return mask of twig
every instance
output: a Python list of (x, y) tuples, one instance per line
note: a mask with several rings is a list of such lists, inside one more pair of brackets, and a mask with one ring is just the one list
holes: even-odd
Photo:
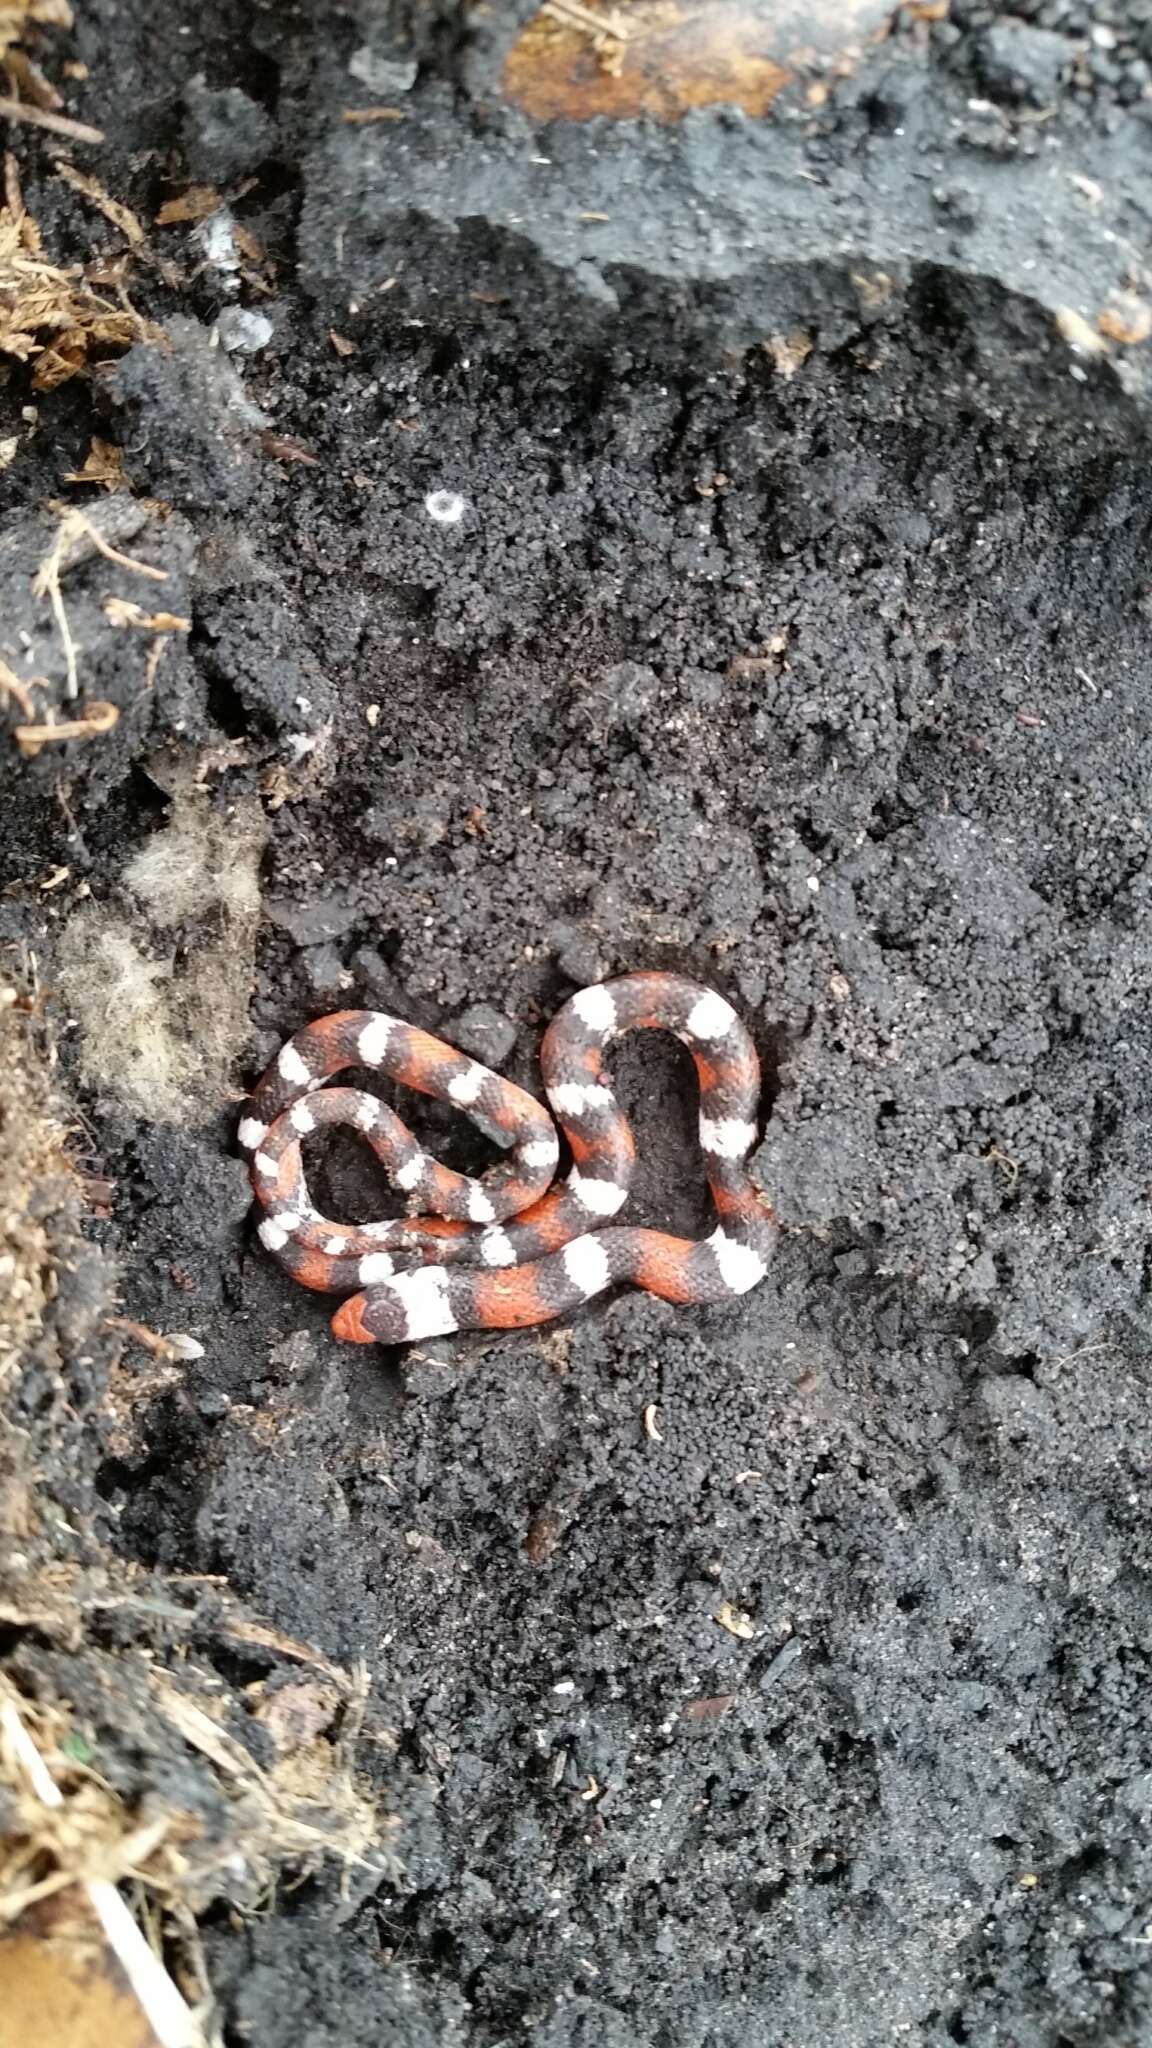
[(157, 673), (168, 643), (168, 635), (160, 634), (153, 641), (149, 650), (145, 665), (144, 684), (145, 691), (150, 691), (154, 686)]
[(19, 167), (15, 157), (9, 150), (4, 157), (4, 202), (16, 226), (20, 225), (25, 213), (20, 182)]
[(68, 544), (67, 531), (68, 521), (63, 519), (51, 550), (41, 563), (33, 582), (33, 593), (38, 597), (49, 596), (64, 650), (66, 664), (65, 697), (75, 699), (79, 691), (76, 649), (69, 626), (60, 587), (60, 573)]
[(102, 144), (105, 139), (103, 131), (77, 121), (67, 116), (4, 96), (0, 96), (0, 118), (39, 127), (79, 142)]
[(198, 1341), (185, 1334), (162, 1335), (132, 1319), (106, 1315), (104, 1322), (105, 1327), (123, 1332), (131, 1339), (159, 1359), (167, 1363), (192, 1360), (204, 1356), (204, 1347)]
[[(78, 1880), (99, 1921), (108, 1942), (161, 2048), (202, 2048), (203, 2035), (188, 2005), (149, 1945), (113, 1882), (95, 1877)], [(28, 1732), (13, 1700), (5, 1699), (0, 1702), (0, 1727), (37, 1800), (48, 1809), (60, 1809), (66, 1801)]]
[(29, 688), (11, 668), (4, 659), (0, 656), (0, 688), (15, 701), (24, 719), (34, 719), (36, 715), (35, 706)]
[(111, 562), (154, 581), (168, 581), (168, 572), (123, 553), (108, 542), (95, 525), (79, 510), (73, 509), (66, 513), (61, 528), (69, 528), (67, 543), (70, 547), (74, 539), (82, 535), (87, 538), (101, 555)]
[(66, 664), (65, 697), (75, 699), (79, 690), (76, 651), (68, 623), (60, 585), (61, 574), (76, 543), (85, 538), (106, 560), (153, 581), (167, 581), (167, 572), (122, 553), (111, 544), (81, 510), (70, 507), (61, 518), (53, 545), (39, 565), (32, 587), (35, 597), (49, 597), (64, 648)]
[(109, 596), (103, 605), (104, 614), (111, 624), (118, 627), (133, 627), (153, 633), (191, 632), (192, 622), (190, 618), (166, 612), (147, 614), (142, 607), (131, 601)]
[(545, 0), (541, 11), (567, 26), (575, 27), (594, 37), (610, 37), (621, 42), (628, 41), (629, 29), (616, 13), (599, 14), (580, 4), (580, 0)]
[(122, 233), (132, 246), (139, 247), (147, 239), (144, 226), (130, 208), (107, 193), (97, 180), (84, 174), (62, 159), (56, 159), (56, 174), (88, 200)]
[(105, 701), (99, 700), (90, 704), (82, 718), (54, 723), (15, 726), (13, 735), (20, 750), (26, 757), (33, 758), (45, 745), (103, 735), (112, 730), (121, 716), (118, 707)]

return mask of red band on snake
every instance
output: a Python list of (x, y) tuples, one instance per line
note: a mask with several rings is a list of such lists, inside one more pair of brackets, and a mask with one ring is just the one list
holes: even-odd
[[(756, 1140), (761, 1071), (753, 1043), (730, 1005), (717, 993), (680, 975), (634, 973), (581, 991), (559, 1010), (543, 1038), (540, 1067), (552, 1116), (526, 1091), (425, 1032), (377, 1011), (341, 1011), (310, 1024), (288, 1041), (260, 1083), (238, 1131), (263, 1216), (259, 1238), (296, 1280), (312, 1290), (349, 1295), (332, 1320), (336, 1336), (350, 1341), (401, 1344), (462, 1330), (526, 1327), (552, 1321), (619, 1283), (632, 1285), (679, 1304), (720, 1302), (746, 1293), (764, 1277), (776, 1236), (772, 1208), (744, 1164)], [(700, 1089), (700, 1141), (719, 1224), (702, 1242), (609, 1223), (627, 1200), (635, 1156), (632, 1135), (602, 1064), (610, 1043), (636, 1029), (668, 1029), (693, 1053)], [(406, 1201), (410, 1214), (361, 1227), (323, 1219), (309, 1201), (301, 1143), (311, 1132), (334, 1124), (359, 1130)], [(369, 1068), (463, 1110), (484, 1132), (509, 1149), (509, 1158), (476, 1179), (453, 1171), (431, 1159), (401, 1119), (372, 1093), (322, 1084), (347, 1068)], [(560, 1154), (557, 1124), (567, 1140), (574, 1163), (564, 1180), (553, 1184)]]

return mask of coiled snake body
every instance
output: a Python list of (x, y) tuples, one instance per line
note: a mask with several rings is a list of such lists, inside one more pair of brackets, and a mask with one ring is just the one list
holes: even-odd
[[(717, 1302), (746, 1293), (764, 1277), (776, 1235), (771, 1206), (749, 1177), (745, 1162), (756, 1138), (761, 1073), (753, 1043), (729, 1004), (714, 991), (678, 975), (650, 971), (587, 987), (564, 1004), (545, 1033), (540, 1055), (545, 1091), (555, 1119), (527, 1092), (432, 1035), (378, 1011), (343, 1011), (311, 1023), (287, 1042), (260, 1083), (238, 1131), (264, 1215), (258, 1233), (265, 1247), (307, 1288), (349, 1295), (332, 1319), (334, 1333), (347, 1341), (400, 1344), (466, 1329), (525, 1327), (550, 1321), (623, 1282), (681, 1304)], [(605, 1048), (630, 1030), (655, 1028), (672, 1031), (693, 1054), (700, 1087), (700, 1141), (719, 1224), (709, 1237), (694, 1242), (649, 1229), (608, 1225), (627, 1199), (635, 1158), (633, 1138), (602, 1065)], [(303, 1168), (302, 1142), (313, 1130), (347, 1124), (360, 1131), (407, 1202), (409, 1214), (362, 1227), (329, 1222), (312, 1207)], [(393, 1110), (364, 1090), (322, 1084), (346, 1068), (370, 1068), (460, 1109), (509, 1149), (509, 1157), (477, 1179), (433, 1161)], [(560, 1154), (558, 1124), (574, 1162), (565, 1179), (553, 1185)]]

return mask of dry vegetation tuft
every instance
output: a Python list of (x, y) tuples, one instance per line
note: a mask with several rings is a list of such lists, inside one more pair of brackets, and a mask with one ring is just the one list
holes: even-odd
[[(68, 0), (0, 0), (0, 62), (12, 89), (19, 91), (26, 83), (26, 67), (31, 61), (19, 48), (29, 29), (44, 27), (68, 29), (73, 25), (73, 12)], [(39, 85), (39, 94), (52, 93), (52, 88), (45, 81)]]
[(111, 298), (96, 290), (80, 266), (61, 267), (46, 258), (40, 227), (23, 203), (14, 161), (10, 155), (5, 161), (4, 204), (0, 206), (0, 352), (32, 365), (32, 384), (39, 391), (51, 390), (86, 370), (94, 360), (145, 339), (156, 341), (160, 333), (131, 306), (122, 282), (112, 286)]
[[(335, 1862), (350, 1896), (369, 1894), (393, 1868), (392, 1823), (359, 1773), (365, 1744), (388, 1739), (364, 1728), (370, 1677), (363, 1667), (349, 1671), (247, 1612), (220, 1580), (165, 1578), (105, 1553), (82, 1508), (84, 1459), (100, 1455), (73, 1408), (72, 1365), (93, 1371), (109, 1337), (150, 1334), (106, 1312), (107, 1296), (89, 1282), (68, 1296), (68, 1268), (77, 1264), (81, 1183), (65, 1151), (66, 1127), (55, 1093), (52, 1053), (32, 973), (27, 988), (0, 987), (0, 1623), (17, 1647), (0, 1661), (0, 2040), (85, 2048), (218, 2048), (195, 1917), (219, 1899), (254, 1912), (279, 1885)], [(207, 1643), (241, 1646), (268, 1662), (270, 1678), (233, 1689), (204, 1654)], [(174, 870), (175, 842), (165, 865), (136, 883), (167, 909), (190, 900)], [(17, 1398), (26, 1364), (56, 1391), (34, 1430)], [(125, 1414), (137, 1421), (149, 1379), (135, 1368), (122, 1376)], [(230, 889), (246, 904), (248, 884), (199, 874), (191, 886), (197, 901)], [(180, 1340), (166, 1341), (165, 1389), (178, 1400)], [(259, 1763), (244, 1736), (249, 1721), (260, 1724), (268, 1754)], [(121, 1369), (112, 1365), (112, 1387), (88, 1394), (107, 1414)], [(67, 1519), (53, 1494), (56, 1473), (70, 1489)]]

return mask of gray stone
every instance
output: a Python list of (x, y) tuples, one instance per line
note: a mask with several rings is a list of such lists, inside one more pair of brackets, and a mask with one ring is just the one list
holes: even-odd
[(998, 98), (1027, 102), (1037, 106), (1050, 105), (1055, 98), (1062, 74), (1074, 57), (1074, 47), (1065, 36), (1024, 25), (1014, 26), (1004, 24), (991, 27), (980, 39), (977, 52), (979, 74), (987, 90)]
[(507, 1058), (515, 1043), (516, 1027), (512, 1020), (488, 1004), (477, 1004), (466, 1009), (455, 1021), (450, 1035), (454, 1043), (487, 1065), (498, 1066)]

